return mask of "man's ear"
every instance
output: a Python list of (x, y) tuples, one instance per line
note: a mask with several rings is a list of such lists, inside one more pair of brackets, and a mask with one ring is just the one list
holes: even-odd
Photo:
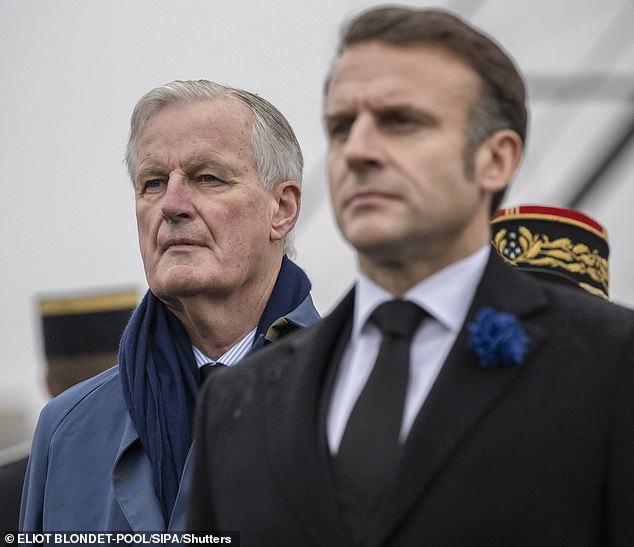
[(475, 160), (476, 172), (476, 177), (481, 188), (485, 191), (492, 194), (504, 189), (511, 181), (516, 171), (521, 159), (523, 151), (523, 141), (515, 131), (507, 129), (497, 131), (483, 142), (478, 149)]
[(275, 201), (271, 229), (271, 241), (282, 240), (294, 227), (299, 215), (301, 204), (301, 189), (298, 183), (292, 180), (288, 180), (277, 184), (271, 191)]

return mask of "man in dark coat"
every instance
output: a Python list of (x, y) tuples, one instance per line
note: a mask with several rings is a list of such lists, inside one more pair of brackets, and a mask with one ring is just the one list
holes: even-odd
[(357, 253), (360, 276), (354, 288), (322, 322), (211, 378), (200, 400), (190, 525), (193, 530), (240, 530), (241, 545), (499, 547), (634, 546), (634, 313), (576, 289), (546, 284), (507, 265), (491, 247), (490, 219), (521, 158), (526, 128), (524, 83), (510, 59), (491, 39), (444, 11), (392, 7), (371, 9), (349, 23), (325, 90), (325, 121), (329, 144), (327, 162), (334, 213), (341, 232)]

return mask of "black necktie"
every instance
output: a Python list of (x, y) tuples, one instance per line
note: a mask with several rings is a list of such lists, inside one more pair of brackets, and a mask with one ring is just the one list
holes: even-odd
[(393, 300), (380, 305), (369, 319), (378, 326), (384, 336), (371, 374), (352, 411), (345, 429), (334, 463), (335, 474), (343, 507), (354, 530), (369, 519), (392, 480), (399, 461), (401, 449), (399, 441), (409, 370), (409, 357), (411, 340), (426, 312), (414, 303), (397, 300)]

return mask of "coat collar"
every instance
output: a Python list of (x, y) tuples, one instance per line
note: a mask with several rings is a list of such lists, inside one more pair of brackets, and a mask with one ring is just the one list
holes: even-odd
[[(131, 530), (136, 531), (165, 531), (165, 524), (158, 498), (154, 490), (151, 466), (148, 458), (141, 445), (139, 437), (127, 412), (122, 437), (113, 471), (113, 485), (115, 496)], [(187, 514), (187, 503), (189, 499), (191, 467), (191, 448), (187, 458), (181, 479), (178, 493), (168, 528), (168, 530), (181, 531), (185, 530)]]
[[(132, 531), (151, 530), (164, 531), (165, 525), (158, 499), (154, 490), (152, 472), (149, 460), (142, 447), (136, 430), (126, 410), (123, 417), (124, 423), (123, 432), (114, 467), (112, 479), (115, 497)], [(138, 502), (143, 499), (143, 503)]]

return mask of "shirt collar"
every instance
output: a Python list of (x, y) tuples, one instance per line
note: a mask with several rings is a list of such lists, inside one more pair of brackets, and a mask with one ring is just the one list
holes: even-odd
[(196, 363), (199, 368), (205, 365), (221, 363), (227, 366), (232, 366), (242, 359), (248, 352), (250, 350), (254, 340), (256, 332), (256, 328), (255, 328), (236, 344), (228, 350), (216, 360), (212, 359), (207, 356), (200, 350), (196, 347), (192, 345), (192, 348)]
[[(451, 330), (456, 332), (461, 328), (488, 260), (491, 246), (486, 244), (470, 255), (446, 267), (420, 282), (404, 294), (403, 299), (411, 301), (422, 307), (435, 319)], [(373, 311), (382, 303), (394, 298), (391, 294), (360, 273), (356, 289), (353, 336), (358, 336)]]

